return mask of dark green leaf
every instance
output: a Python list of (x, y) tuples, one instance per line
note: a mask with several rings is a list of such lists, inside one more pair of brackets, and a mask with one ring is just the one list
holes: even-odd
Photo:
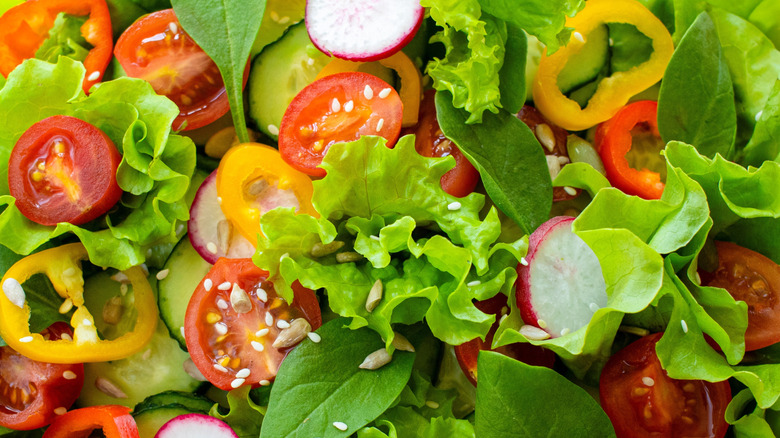
[(525, 102), (526, 94), (525, 86), (526, 82), (525, 76), (527, 44), (527, 38), (522, 29), (512, 23), (506, 23), (507, 37), (505, 48), (506, 52), (509, 56), (505, 57), (504, 62), (499, 72), (499, 83), (500, 99), (502, 107), (510, 113), (517, 113), (522, 107)]
[[(410, 378), (414, 357), (413, 353), (396, 351), (391, 362), (376, 370), (365, 370), (357, 368), (368, 355), (383, 347), (383, 342), (373, 331), (366, 329), (351, 330), (345, 327), (350, 321), (342, 318), (328, 322), (317, 331), (322, 339), (318, 344), (306, 339), (294, 349), (282, 363), (272, 390), (267, 413), (260, 437), (347, 437), (375, 419), (393, 404)], [(333, 422), (341, 422), (347, 425), (347, 431), (342, 431), (334, 426)]]
[(658, 128), (664, 142), (679, 140), (695, 146), (702, 155), (713, 157), (717, 152), (729, 159), (733, 152), (736, 133), (736, 112), (732, 83), (729, 72), (714, 25), (709, 15), (702, 12), (685, 34), (670, 61), (663, 79), (658, 104)]
[(177, 17), (185, 30), (214, 61), (219, 68), (224, 81), (238, 138), (242, 142), (249, 142), (243, 106), (243, 78), (251, 49), (258, 32), (265, 9), (266, 0), (173, 0), (172, 4)]
[(482, 124), (466, 125), (468, 113), (453, 106), (451, 93), (440, 91), (436, 95), (437, 114), (441, 128), (446, 136), (453, 141), (479, 172), (488, 195), (499, 208), (529, 234), (548, 218), (552, 201), (552, 186), (542, 147), (528, 127), (513, 115), (501, 110), (498, 114), (484, 113)]
[(586, 391), (551, 369), (531, 366), (496, 352), (483, 351), (479, 353), (476, 416), (476, 434), (482, 438), (515, 436), (538, 437), (605, 437), (616, 436), (610, 421), (600, 406)]

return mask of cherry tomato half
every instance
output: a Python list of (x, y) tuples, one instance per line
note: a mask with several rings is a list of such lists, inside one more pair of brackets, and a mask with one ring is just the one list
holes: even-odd
[(443, 175), (440, 181), (442, 189), (450, 195), (458, 197), (465, 197), (473, 191), (479, 180), (480, 176), (478, 172), (453, 142), (445, 137), (438, 123), (434, 98), (436, 90), (427, 90), (420, 107), (420, 113), (417, 125), (404, 133), (415, 134), (415, 148), (419, 154), (428, 157), (444, 157), (452, 155), (456, 162), (455, 167)]
[(61, 222), (67, 222), (77, 225), (88, 222), (107, 212), (119, 199), (122, 193), (116, 181), (116, 174), (121, 157), (111, 140), (98, 128), (77, 118), (59, 115), (47, 118), (33, 125), (21, 136), (11, 153), (8, 170), (9, 193), (16, 198), (16, 205), (22, 214), (34, 222), (45, 225), (54, 225)]
[[(39, 428), (49, 424), (57, 417), (60, 409), (68, 409), (78, 397), (82, 388), (84, 377), (83, 364), (55, 364), (34, 361), (18, 353), (8, 346), (0, 347), (0, 426), (21, 430), (29, 430)], [(69, 325), (59, 321), (41, 333), (46, 339), (60, 339), (64, 334), (73, 335)]]
[[(530, 365), (552, 368), (555, 361), (555, 354), (550, 350), (528, 343), (516, 343), (500, 347), (494, 350), (490, 348), (499, 323), (497, 318), (487, 335), (485, 341), (478, 338), (454, 347), (456, 356), (463, 371), (472, 384), (477, 385), (477, 363), (479, 350), (495, 351)], [(506, 307), (507, 299), (505, 295), (499, 294), (493, 298), (475, 303), (476, 307), (483, 312), (492, 315), (499, 315)]]
[(358, 72), (346, 72), (327, 76), (312, 83), (299, 92), (289, 105), (280, 124), (279, 150), (284, 160), (294, 168), (309, 175), (321, 177), (325, 175), (325, 170), (319, 167), (325, 154), (332, 144), (357, 140), (362, 135), (378, 135), (387, 139), (387, 146), (392, 147), (398, 138), (402, 123), (403, 105), (397, 92), (389, 84), (370, 74)]
[[(128, 28), (117, 41), (114, 53), (128, 76), (143, 79), (149, 82), (157, 93), (167, 97), (177, 104), (181, 112), (172, 125), (174, 130), (191, 130), (210, 124), (229, 111), (229, 103), (224, 83), (218, 68), (212, 60), (182, 28), (172, 8), (145, 15)], [(245, 75), (244, 84), (249, 76)]]
[[(292, 347), (276, 349), (272, 345), (285, 325), (295, 318), (303, 318), (311, 324), (312, 331), (322, 324), (319, 305), (313, 291), (304, 288), (297, 282), (293, 284), (295, 299), (291, 307), (275, 293), (273, 284), (267, 280), (268, 273), (255, 266), (251, 259), (234, 259), (220, 258), (201, 282), (191, 298), (185, 315), (185, 340), (193, 361), (202, 374), (213, 384), (223, 390), (228, 390), (245, 384), (255, 386), (274, 379), (280, 364)], [(236, 295), (244, 294), (250, 304), (243, 308), (237, 304)]]
[(618, 438), (651, 437), (724, 437), (728, 427), (724, 417), (726, 408), (731, 400), (730, 386), (727, 381), (713, 383), (700, 380), (678, 380), (670, 378), (662, 368), (655, 351), (656, 344), (663, 334), (657, 333), (639, 339), (612, 356), (601, 372), (599, 392), (601, 404), (613, 424)]
[(761, 254), (729, 242), (717, 241), (716, 245), (719, 263), (717, 269), (713, 272), (699, 270), (703, 285), (726, 289), (737, 300), (745, 301), (748, 306), (748, 325), (745, 335), (745, 347), (748, 352), (780, 342), (780, 266)]

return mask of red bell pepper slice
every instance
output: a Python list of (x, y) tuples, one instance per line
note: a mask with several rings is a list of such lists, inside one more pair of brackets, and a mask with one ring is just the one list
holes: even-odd
[(83, 63), (86, 69), (86, 75), (82, 87), (86, 93), (91, 86), (99, 82), (111, 59), (113, 46), (111, 23), (108, 7), (105, 0), (29, 0), (6, 11), (0, 18), (0, 73), (7, 78), (11, 71), (25, 60), (34, 57), (37, 50), (49, 37), (49, 33), (59, 13), (64, 13), (75, 16), (90, 16), (81, 27), (81, 34), (92, 47)]
[(595, 135), (595, 143), (604, 164), (608, 179), (613, 186), (630, 195), (635, 195), (645, 199), (659, 199), (663, 192), (665, 185), (659, 173), (646, 169), (640, 170), (630, 167), (626, 155), (631, 150), (633, 139), (631, 129), (642, 123), (646, 123), (655, 137), (660, 137), (657, 125), (657, 101), (637, 101), (623, 107), (613, 118), (599, 126)]
[(117, 405), (102, 405), (72, 410), (58, 417), (44, 433), (43, 438), (62, 438), (87, 437), (93, 430), (101, 429), (106, 438), (139, 438), (139, 433), (134, 419), (130, 413), (130, 408)]

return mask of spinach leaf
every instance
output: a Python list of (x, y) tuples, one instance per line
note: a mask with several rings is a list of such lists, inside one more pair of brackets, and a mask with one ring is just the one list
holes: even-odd
[(701, 13), (683, 37), (668, 65), (662, 83), (658, 103), (658, 128), (664, 142), (679, 140), (695, 146), (702, 155), (713, 157), (717, 152), (729, 159), (733, 153), (737, 127), (733, 88), (729, 72), (712, 19), (707, 13)]
[(476, 416), (476, 435), (482, 438), (514, 436), (577, 437), (614, 437), (615, 433), (608, 417), (598, 404), (586, 391), (551, 369), (529, 365), (495, 352), (483, 351), (479, 353)]
[[(365, 370), (357, 368), (369, 354), (383, 347), (383, 342), (373, 331), (366, 329), (350, 330), (347, 326), (349, 319), (339, 318), (326, 323), (317, 332), (322, 337), (321, 342), (314, 343), (306, 339), (290, 353), (281, 365), (271, 393), (268, 409), (261, 432), (261, 437), (347, 437), (375, 419), (392, 405), (411, 377), (414, 353), (396, 351), (390, 363), (376, 370)], [(348, 426), (344, 432), (334, 427), (334, 422), (342, 422)]]
[(241, 142), (249, 142), (243, 105), (243, 79), (251, 49), (258, 32), (265, 9), (266, 0), (172, 0), (172, 4), (177, 17), (185, 30), (206, 53), (214, 60), (220, 71), (225, 84), (237, 136)]
[(505, 57), (504, 62), (499, 72), (499, 81), (500, 101), (503, 108), (510, 113), (516, 113), (521, 109), (525, 102), (526, 98), (526, 81), (525, 77), (527, 45), (527, 38), (522, 29), (512, 23), (506, 23), (507, 36), (505, 46), (506, 53), (512, 55)]
[(465, 125), (469, 114), (453, 106), (451, 93), (439, 90), (436, 95), (437, 116), (442, 130), (447, 137), (452, 140), (479, 172), (488, 195), (501, 210), (521, 227), (525, 233), (529, 234), (548, 218), (551, 207), (552, 185), (542, 147), (528, 127), (513, 115), (505, 111), (500, 111), (496, 114), (485, 113), (481, 124)]

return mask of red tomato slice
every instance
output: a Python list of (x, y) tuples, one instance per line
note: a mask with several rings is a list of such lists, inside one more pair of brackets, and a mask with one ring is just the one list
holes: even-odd
[[(294, 283), (295, 300), (291, 306), (275, 293), (273, 284), (267, 280), (268, 273), (255, 266), (251, 259), (234, 259), (220, 258), (201, 282), (190, 300), (185, 317), (185, 340), (193, 361), (202, 374), (213, 384), (223, 390), (229, 390), (242, 385), (258, 386), (273, 380), (283, 359), (293, 347), (277, 349), (272, 344), (280, 332), (279, 321), (289, 322), (297, 318), (305, 318), (314, 330), (322, 324), (319, 305), (313, 291), (302, 287), (298, 282)], [(235, 287), (242, 289), (250, 299), (251, 309), (239, 314), (232, 303), (231, 296)]]
[(229, 104), (224, 84), (219, 69), (211, 59), (182, 28), (171, 8), (146, 15), (125, 30), (116, 43), (114, 53), (128, 76), (143, 79), (149, 82), (157, 93), (167, 97), (177, 104), (181, 112), (172, 125), (174, 130), (192, 130), (209, 124), (228, 112)]
[[(477, 385), (477, 363), (479, 351), (495, 351), (530, 365), (552, 368), (555, 361), (555, 354), (551, 351), (544, 348), (527, 343), (517, 343), (504, 346), (494, 350), (490, 348), (499, 323), (497, 318), (487, 335), (485, 341), (478, 338), (454, 347), (456, 356), (461, 368), (472, 384)], [(490, 299), (475, 303), (476, 307), (483, 312), (492, 315), (499, 315), (506, 307), (507, 299), (505, 295), (499, 294)]]
[(359, 72), (346, 72), (327, 76), (312, 83), (299, 92), (289, 105), (280, 124), (279, 150), (284, 160), (294, 168), (309, 175), (321, 177), (325, 175), (325, 170), (319, 167), (325, 154), (332, 144), (357, 140), (362, 135), (378, 135), (387, 139), (387, 146), (392, 147), (398, 138), (402, 123), (403, 105), (397, 92), (387, 83), (372, 75)]
[(98, 128), (82, 120), (67, 116), (52, 116), (33, 125), (21, 136), (11, 153), (8, 170), (9, 193), (16, 198), (16, 206), (29, 219), (42, 225), (54, 225), (61, 222), (67, 222), (77, 225), (88, 222), (107, 212), (119, 199), (122, 193), (116, 181), (116, 174), (121, 157), (111, 140)]
[(713, 383), (700, 380), (678, 380), (670, 378), (662, 368), (655, 351), (656, 344), (663, 334), (657, 333), (639, 339), (612, 356), (603, 369), (600, 378), (600, 399), (602, 406), (612, 422), (618, 438), (649, 437), (724, 437), (728, 427), (724, 417), (726, 408), (732, 398), (728, 381)]
[[(83, 364), (55, 364), (34, 361), (18, 353), (8, 346), (0, 347), (0, 426), (21, 430), (29, 430), (39, 428), (49, 424), (73, 404), (80, 394), (84, 378)], [(67, 323), (57, 322), (41, 333), (47, 339), (59, 339), (66, 333), (72, 336), (72, 330)]]
[(420, 109), (418, 124), (407, 132), (416, 135), (415, 148), (419, 154), (428, 157), (444, 157), (452, 155), (456, 162), (456, 166), (443, 175), (440, 181), (442, 189), (450, 195), (458, 197), (464, 197), (473, 192), (480, 178), (479, 173), (460, 151), (454, 143), (445, 137), (439, 126), (435, 106), (435, 90), (429, 90), (425, 92)]
[(766, 347), (780, 341), (780, 266), (761, 254), (729, 242), (715, 242), (719, 261), (718, 268), (713, 272), (699, 271), (703, 285), (726, 289), (737, 300), (745, 301), (748, 306), (748, 325), (745, 335), (746, 350), (750, 351)]

